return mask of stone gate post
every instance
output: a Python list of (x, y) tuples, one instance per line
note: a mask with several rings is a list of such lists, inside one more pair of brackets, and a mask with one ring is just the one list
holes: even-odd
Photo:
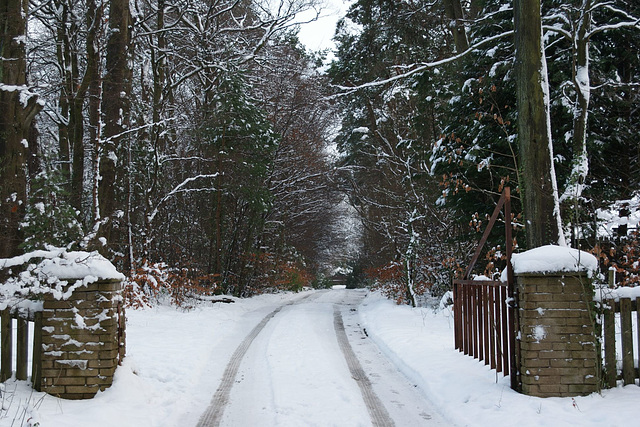
[(52, 276), (58, 278), (58, 284), (43, 300), (41, 372), (40, 390), (59, 397), (70, 399), (81, 399), (90, 398), (111, 385), (116, 367), (124, 355), (124, 313), (122, 307), (121, 283), (123, 278), (108, 261), (97, 254), (70, 252), (42, 267)]
[(546, 246), (519, 254), (514, 254), (512, 262), (516, 279), (518, 296), (519, 358), (521, 386), (524, 394), (541, 397), (559, 397), (584, 395), (599, 391), (599, 377), (598, 358), (594, 324), (595, 318), (591, 273), (597, 268), (597, 260), (590, 254), (569, 248), (554, 246)]

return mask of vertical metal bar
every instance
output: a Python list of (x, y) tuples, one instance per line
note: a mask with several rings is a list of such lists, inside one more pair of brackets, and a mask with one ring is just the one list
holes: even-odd
[(504, 206), (505, 222), (505, 239), (507, 262), (506, 269), (507, 267), (507, 282), (510, 286), (514, 286), (514, 279), (513, 268), (511, 263), (513, 248), (512, 228), (511, 215), (511, 203), (510, 188), (506, 186), (503, 191), (503, 196), (505, 200)]
[(453, 300), (454, 322), (454, 339), (455, 349), (459, 350), (461, 346), (460, 333), (460, 322), (459, 315), (460, 317), (459, 298), (458, 292), (459, 290), (459, 284), (454, 281), (453, 284)]
[[(636, 297), (636, 315), (637, 319), (636, 326), (637, 341), (638, 345), (637, 352), (638, 367), (640, 368), (640, 298), (639, 296), (637, 299)], [(640, 377), (640, 369), (639, 368), (638, 374), (639, 379)]]
[(467, 329), (467, 346), (465, 354), (473, 357), (473, 345), (472, 334), (473, 330), (472, 323), (473, 315), (472, 304), (473, 300), (472, 295), (472, 287), (468, 285), (465, 285), (466, 295), (466, 311), (465, 315), (466, 317), (465, 321), (465, 325)]
[(473, 300), (472, 287), (467, 285), (466, 287), (467, 297), (466, 325), (467, 325), (467, 354), (473, 357)]
[(509, 307), (509, 328), (510, 364), (511, 388), (517, 390), (520, 388), (518, 375), (519, 367), (519, 346), (515, 335), (518, 328), (518, 299), (515, 287), (515, 281), (511, 262), (512, 252), (512, 227), (511, 218), (510, 187), (505, 187), (503, 193), (505, 200), (504, 208), (505, 220), (505, 234), (507, 257), (507, 285), (510, 302)]
[(509, 330), (509, 322), (508, 318), (510, 313), (508, 313), (508, 307), (506, 301), (508, 294), (507, 287), (501, 287), (501, 300), (500, 300), (502, 315), (502, 340), (503, 338), (502, 347), (503, 369), (504, 376), (510, 375), (510, 350), (509, 345), (510, 341)]
[(615, 348), (615, 343), (616, 339), (615, 334), (615, 301), (611, 300), (605, 301), (604, 320), (604, 342), (605, 346), (604, 350), (605, 384), (610, 388), (616, 387), (617, 376), (617, 372)]
[(483, 330), (484, 344), (485, 366), (490, 364), (491, 355), (490, 357), (491, 351), (489, 345), (489, 330), (491, 329), (489, 321), (489, 298), (488, 300), (489, 286), (487, 285), (482, 285), (483, 295), (483, 325), (484, 323)]
[(478, 300), (478, 291), (477, 293), (478, 287), (476, 286), (472, 286), (473, 303), (472, 307), (473, 317), (473, 357), (478, 358), (479, 351), (478, 350), (478, 320), (479, 316), (478, 309), (479, 305)]
[(118, 365), (122, 365), (126, 352), (126, 321), (124, 304), (121, 302), (119, 302), (117, 307), (118, 315)]
[(463, 302), (464, 308), (463, 313), (464, 319), (463, 317), (464, 339), (464, 354), (469, 356), (470, 342), (470, 338), (469, 340), (470, 332), (470, 325), (469, 321), (470, 313), (469, 306), (470, 308), (470, 301), (469, 286), (464, 284), (462, 288), (463, 296)]
[(494, 294), (495, 286), (491, 286), (487, 288), (487, 293), (488, 325), (487, 324), (489, 341), (488, 343), (489, 353), (489, 365), (491, 369), (495, 369), (495, 356), (496, 352), (495, 345), (495, 331), (494, 327), (495, 323), (494, 321), (495, 311), (493, 304), (494, 304)]
[(494, 291), (495, 295), (494, 305), (495, 309), (495, 321), (496, 343), (497, 352), (496, 363), (496, 368), (497, 372), (503, 372), (503, 356), (504, 348), (503, 350), (502, 331), (502, 323), (501, 296), (501, 292), (502, 286), (497, 286)]
[(483, 345), (484, 341), (484, 321), (483, 323), (485, 309), (484, 305), (483, 294), (483, 285), (477, 285), (478, 303), (478, 345), (479, 353), (478, 360), (483, 361), (485, 357), (484, 350), (485, 350)]

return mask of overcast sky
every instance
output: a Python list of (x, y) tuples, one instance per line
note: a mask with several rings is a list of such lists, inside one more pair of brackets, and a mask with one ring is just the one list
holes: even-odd
[[(300, 41), (307, 46), (307, 48), (314, 51), (324, 49), (333, 49), (335, 46), (332, 40), (334, 34), (337, 21), (346, 14), (348, 7), (352, 0), (325, 0), (326, 6), (322, 12), (321, 18), (317, 21), (301, 25), (299, 36)], [(307, 15), (299, 15), (298, 20), (303, 21), (313, 15), (313, 11)]]

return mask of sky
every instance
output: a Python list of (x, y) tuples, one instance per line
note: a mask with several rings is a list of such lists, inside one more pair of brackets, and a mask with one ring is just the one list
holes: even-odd
[[(299, 34), (299, 38), (304, 45), (310, 50), (315, 51), (325, 49), (333, 49), (335, 45), (331, 38), (333, 38), (337, 21), (345, 15), (352, 0), (325, 0), (325, 5), (322, 11), (321, 16), (317, 21), (301, 25), (301, 29)], [(315, 12), (311, 11), (308, 13), (298, 15), (298, 21), (302, 22), (313, 16)]]

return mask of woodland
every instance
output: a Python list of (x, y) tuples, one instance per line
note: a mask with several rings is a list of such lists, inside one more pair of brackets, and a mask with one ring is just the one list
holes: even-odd
[[(310, 52), (298, 41), (299, 13), (311, 10), (317, 18), (324, 10), (318, 0), (0, 0), (2, 27), (0, 81), (0, 259), (42, 249), (97, 250), (127, 275), (127, 297), (134, 306), (168, 294), (177, 305), (194, 295), (225, 294), (244, 296), (280, 289), (327, 286), (336, 271), (346, 272), (349, 286), (375, 285), (400, 303), (418, 304), (422, 294), (441, 296), (464, 269), (505, 186), (512, 188), (513, 218), (501, 218), (481, 264), (486, 276), (499, 274), (505, 263), (503, 228), (510, 223), (517, 251), (552, 243), (569, 245), (598, 254), (604, 269), (613, 265), (623, 286), (638, 283), (639, 238), (634, 216), (639, 209), (640, 169), (640, 5), (638, 1), (374, 0), (355, 0), (335, 31), (336, 52)], [(601, 227), (612, 216), (618, 220), (615, 228)]]

